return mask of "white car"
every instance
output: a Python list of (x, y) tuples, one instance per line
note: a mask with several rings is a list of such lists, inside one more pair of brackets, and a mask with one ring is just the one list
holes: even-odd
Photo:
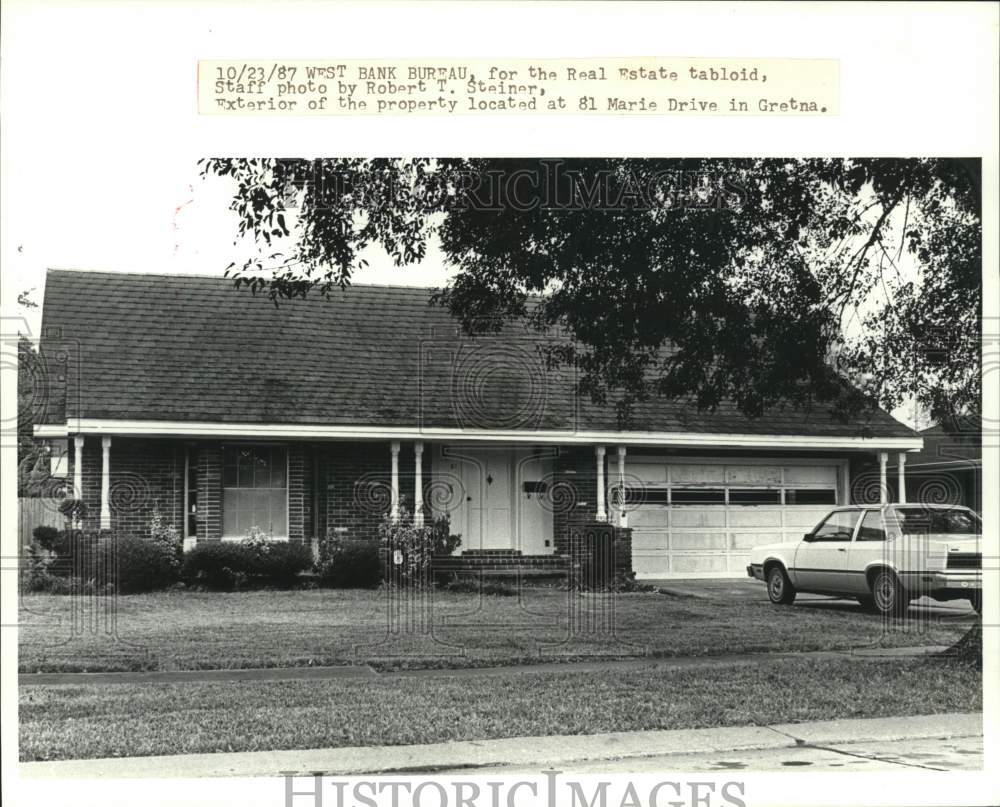
[(799, 591), (857, 598), (863, 605), (886, 615), (904, 615), (911, 600), (926, 595), (938, 600), (968, 599), (977, 612), (981, 613), (982, 556), (981, 551), (981, 519), (969, 508), (948, 505), (892, 504), (880, 506), (841, 507), (834, 510), (800, 540), (754, 547), (751, 551), (747, 575), (766, 582), (769, 599), (776, 604), (791, 604)]

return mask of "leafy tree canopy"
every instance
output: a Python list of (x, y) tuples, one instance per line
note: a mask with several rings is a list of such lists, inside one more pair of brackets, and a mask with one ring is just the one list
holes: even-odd
[(562, 329), (569, 338), (552, 359), (577, 362), (581, 391), (598, 400), (613, 398), (625, 423), (635, 402), (657, 395), (689, 399), (705, 410), (731, 399), (751, 418), (774, 406), (828, 404), (845, 419), (875, 404), (891, 409), (912, 397), (937, 420), (979, 411), (981, 297), (979, 162), (935, 159), (517, 160), (463, 159), (208, 159), (202, 164), (205, 174), (232, 178), (239, 236), (251, 235), (267, 255), (227, 269), (237, 284), (279, 300), (308, 293), (335, 294), (365, 265), (364, 250), (379, 245), (402, 267), (424, 258), (430, 239), (437, 238), (456, 275), (436, 296), (472, 332), (497, 329), (513, 318), (525, 317), (539, 330)]

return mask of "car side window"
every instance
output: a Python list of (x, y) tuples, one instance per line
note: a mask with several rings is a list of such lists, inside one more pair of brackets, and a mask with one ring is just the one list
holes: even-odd
[(886, 541), (886, 534), (880, 512), (875, 510), (869, 510), (865, 514), (862, 520), (858, 534), (857, 541)]
[(813, 540), (817, 542), (850, 542), (859, 516), (859, 511), (839, 511), (831, 514), (814, 532)]

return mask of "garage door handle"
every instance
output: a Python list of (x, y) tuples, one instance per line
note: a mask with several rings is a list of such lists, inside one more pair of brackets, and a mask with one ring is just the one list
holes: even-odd
[(841, 552), (846, 552), (848, 548), (838, 547), (838, 551)]

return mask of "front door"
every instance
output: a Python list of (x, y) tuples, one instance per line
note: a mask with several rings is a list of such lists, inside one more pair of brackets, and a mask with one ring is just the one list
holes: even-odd
[(839, 510), (832, 513), (815, 530), (811, 541), (802, 541), (796, 549), (793, 578), (796, 586), (806, 591), (845, 593), (851, 589), (848, 570), (848, 561), (853, 535), (860, 515), (858, 510)]
[(463, 495), (452, 514), (453, 528), (462, 535), (461, 550), (504, 549), (513, 548), (513, 518), (511, 491), (511, 452), (507, 449), (495, 449), (479, 447), (446, 447), (444, 451), (444, 458), (448, 465), (449, 471), (460, 478)]

